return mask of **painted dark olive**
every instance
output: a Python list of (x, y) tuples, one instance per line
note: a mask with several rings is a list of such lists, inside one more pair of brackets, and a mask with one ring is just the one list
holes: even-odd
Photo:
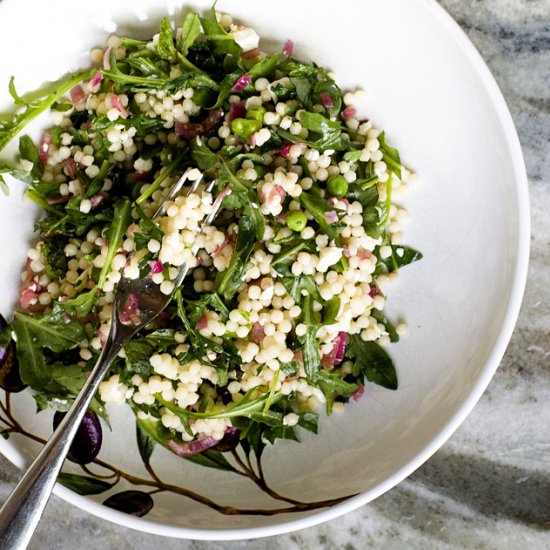
[[(15, 343), (13, 340), (9, 343), (7, 348), (0, 348), (0, 388), (4, 389), (6, 392), (15, 393), (19, 392), (28, 387), (22, 382), (19, 371), (19, 364), (17, 359)], [(7, 324), (5, 319), (0, 314), (0, 330), (4, 328)]]
[(112, 495), (103, 502), (104, 505), (119, 511), (136, 516), (141, 517), (147, 514), (154, 506), (154, 502), (151, 496), (147, 493), (135, 490), (129, 490)]
[(227, 428), (223, 437), (212, 449), (212, 450), (220, 452), (229, 452), (233, 450), (238, 446), (240, 439), (239, 437), (240, 433), (238, 429), (234, 428)]
[[(86, 464), (92, 462), (96, 457), (101, 449), (102, 439), (102, 428), (98, 417), (95, 412), (88, 410), (85, 414), (68, 453), (68, 458), (72, 461), (81, 464)], [(53, 423), (54, 431), (58, 427), (66, 413), (57, 411), (54, 416)]]

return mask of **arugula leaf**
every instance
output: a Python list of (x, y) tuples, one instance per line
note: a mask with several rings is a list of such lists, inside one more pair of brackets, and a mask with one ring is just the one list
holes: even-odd
[(33, 167), (31, 171), (32, 176), (36, 178), (40, 177), (42, 172), (39, 153), (37, 148), (31, 139), (28, 135), (25, 135), (20, 138), (19, 143), (19, 148), (20, 158), (29, 161), (33, 163)]
[(200, 20), (198, 15), (193, 12), (188, 12), (186, 15), (182, 25), (182, 29), (180, 38), (178, 42), (178, 47), (181, 53), (186, 56), (190, 48), (200, 34)]
[(152, 238), (162, 243), (164, 233), (153, 220), (145, 214), (142, 208), (138, 205), (136, 205), (136, 209), (139, 216), (139, 226), (142, 231), (135, 233), (134, 238), (139, 249), (145, 249)]
[(256, 218), (247, 216), (243, 212), (239, 222), (236, 246), (227, 269), (219, 274), (216, 278), (216, 291), (226, 303), (229, 303), (243, 283), (243, 277), (248, 268), (250, 256), (253, 250), (258, 231)]
[(14, 76), (11, 76), (8, 87), (8, 90), (10, 94), (16, 105), (25, 105), (26, 103), (17, 93), (14, 81)]
[(86, 476), (61, 472), (57, 478), (58, 482), (80, 495), (93, 495), (102, 493), (113, 487), (115, 483), (109, 483), (103, 480)]
[(47, 385), (52, 379), (52, 367), (46, 363), (43, 348), (47, 348), (55, 353), (59, 353), (75, 347), (84, 337), (84, 331), (82, 325), (73, 319), (68, 318), (58, 307), (54, 307), (53, 312), (40, 317), (26, 314), (16, 310), (12, 326), (16, 336), (17, 344), (16, 348), (22, 381), (35, 389), (40, 389)]
[(385, 350), (378, 344), (372, 341), (364, 342), (359, 335), (349, 335), (345, 356), (354, 362), (353, 371), (354, 376), (364, 375), (367, 380), (386, 388), (394, 390), (398, 387), (397, 377), (394, 364)]
[[(22, 169), (23, 168), (13, 167), (5, 162), (0, 160), (0, 188), (4, 195), (9, 196), (9, 188), (3, 176), (8, 174), (17, 180), (31, 185), (33, 179), (32, 174)], [(0, 129), (0, 135), (1, 133), (1, 127)]]
[(423, 258), (423, 254), (420, 252), (408, 246), (390, 244), (392, 251), (391, 255), (387, 258), (381, 260), (390, 272), (395, 271), (403, 267)]
[(111, 270), (111, 264), (113, 259), (121, 246), (124, 235), (129, 225), (131, 218), (131, 201), (126, 197), (122, 197), (116, 204), (114, 210), (113, 221), (109, 230), (107, 238), (108, 244), (108, 248), (104, 265), (100, 273), (98, 281), (98, 287), (102, 289)]
[(176, 51), (174, 43), (171, 25), (168, 17), (164, 17), (161, 22), (160, 27), (160, 32), (159, 41), (156, 48), (160, 57), (168, 61), (175, 61), (176, 57)]
[(58, 303), (59, 308), (76, 317), (85, 317), (93, 308), (98, 287), (94, 287), (94, 288), (80, 294), (71, 299)]
[(311, 412), (306, 412), (304, 413), (300, 413), (299, 416), (298, 425), (303, 428), (307, 430), (316, 434), (318, 433), (318, 424), (319, 414)]
[(13, 138), (29, 123), (35, 118), (50, 107), (64, 94), (74, 86), (91, 74), (89, 70), (75, 73), (70, 73), (57, 89), (42, 99), (37, 99), (30, 103), (26, 104), (25, 110), (21, 113), (15, 115), (11, 121), (3, 121), (0, 125), (0, 151), (2, 151)]
[(40, 251), (45, 258), (48, 266), (53, 274), (58, 277), (63, 277), (67, 271), (68, 260), (64, 250), (67, 240), (62, 236), (48, 236), (44, 237), (40, 247)]
[(397, 332), (393, 323), (387, 318), (382, 311), (373, 308), (370, 313), (371, 317), (372, 317), (379, 323), (384, 326), (392, 343), (398, 342), (400, 338)]
[(164, 126), (165, 122), (160, 118), (155, 118), (143, 113), (139, 113), (124, 119), (119, 118), (115, 121), (110, 121), (106, 115), (102, 115), (95, 117), (89, 129), (89, 133), (94, 133), (99, 132), (116, 125), (122, 125), (126, 128), (136, 128), (136, 136), (142, 137), (150, 133), (154, 133), (161, 130)]
[(334, 401), (336, 396), (348, 397), (358, 390), (358, 385), (353, 383), (346, 382), (340, 375), (322, 370), (316, 373), (313, 381), (321, 390), (325, 396), (326, 400), (326, 408), (327, 414), (331, 414)]
[(316, 83), (314, 87), (313, 92), (315, 98), (315, 103), (324, 105), (327, 113), (330, 117), (335, 117), (339, 115), (342, 105), (342, 93), (340, 89), (332, 79), (327, 80), (322, 80)]
[(301, 339), (303, 346), (302, 350), (305, 370), (307, 376), (314, 381), (320, 367), (320, 360), (319, 345), (316, 336), (318, 326), (315, 322), (313, 308), (313, 298), (310, 294), (303, 298), (302, 306), (303, 316), (303, 321), (307, 328), (306, 334)]
[(198, 168), (203, 171), (207, 171), (212, 169), (220, 163), (220, 157), (205, 144), (203, 140), (196, 140), (191, 143), (191, 155)]
[(380, 149), (383, 153), (383, 160), (391, 171), (395, 173), (397, 177), (401, 178), (401, 165), (400, 156), (398, 150), (387, 145), (384, 131), (378, 137), (380, 144)]
[(320, 196), (310, 192), (304, 192), (300, 195), (299, 199), (304, 209), (308, 211), (319, 225), (322, 231), (332, 239), (335, 239), (342, 228), (339, 225), (326, 223), (325, 212), (334, 211), (334, 207), (329, 204), (327, 200)]
[(130, 380), (135, 373), (146, 379), (152, 374), (153, 370), (149, 360), (154, 353), (155, 349), (151, 342), (144, 339), (133, 339), (124, 346), (125, 356), (125, 368), (123, 373), (122, 373), (125, 380)]
[(197, 300), (190, 300), (186, 302), (186, 309), (188, 313), (190, 322), (194, 325), (196, 325), (208, 307), (211, 307), (220, 313), (223, 319), (227, 319), (229, 314), (229, 310), (217, 293), (208, 293), (203, 295)]
[(254, 81), (255, 80), (261, 77), (267, 77), (273, 74), (273, 73), (277, 67), (278, 62), (281, 56), (281, 51), (274, 54), (263, 59), (259, 61), (247, 71)]
[(232, 55), (240, 64), (242, 49), (235, 41), (232, 35), (224, 30), (218, 22), (216, 16), (215, 8), (213, 6), (210, 10), (208, 17), (200, 17), (200, 20), (204, 33), (208, 40), (212, 41), (214, 50), (217, 54), (227, 54)]
[(317, 148), (321, 148), (326, 149), (336, 142), (340, 135), (342, 128), (339, 122), (329, 120), (318, 113), (314, 113), (306, 111), (302, 111), (299, 115), (300, 122), (310, 131), (320, 135), (320, 136), (316, 143)]
[[(201, 418), (212, 419), (231, 418), (241, 416), (249, 417), (253, 414), (263, 410), (265, 402), (271, 397), (267, 394), (261, 394), (258, 387), (254, 387), (246, 392), (240, 400), (230, 404), (222, 409), (218, 409), (207, 412), (197, 412), (187, 409), (183, 409), (171, 402), (164, 400), (161, 394), (155, 394), (155, 399), (165, 407), (187, 423), (189, 418)], [(272, 403), (277, 402), (283, 395), (276, 393), (272, 398)], [(260, 397), (256, 396), (260, 393)]]
[(17, 339), (17, 344), (16, 348), (21, 378), (24, 383), (36, 389), (39, 389), (47, 385), (51, 380), (51, 372), (46, 363), (42, 350), (34, 345), (33, 332), (26, 323), (19, 320), (16, 313), (12, 326)]
[[(60, 353), (76, 346), (84, 337), (84, 331), (82, 326), (79, 322), (67, 317), (56, 304), (51, 313), (41, 316), (30, 315), (16, 310), (14, 317), (14, 323), (18, 327), (25, 326), (28, 331), (32, 334), (34, 346), (47, 348), (56, 353)], [(16, 335), (18, 333), (17, 328), (15, 328)]]

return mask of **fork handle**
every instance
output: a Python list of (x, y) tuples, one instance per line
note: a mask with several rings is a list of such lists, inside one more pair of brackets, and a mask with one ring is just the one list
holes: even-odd
[(22, 550), (26, 548), (42, 515), (61, 468), (84, 415), (110, 365), (125, 343), (111, 336), (107, 342), (96, 364), (78, 396), (58, 427), (21, 479), (0, 510), (0, 539), (3, 548), (14, 550)]

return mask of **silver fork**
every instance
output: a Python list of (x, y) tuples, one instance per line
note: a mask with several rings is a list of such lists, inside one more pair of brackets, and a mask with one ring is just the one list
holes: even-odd
[[(72, 406), (45, 446), (28, 469), (0, 511), (0, 540), (4, 549), (17, 550), (26, 548), (41, 517), (69, 449), (85, 413), (101, 382), (115, 358), (132, 336), (152, 321), (166, 308), (173, 296), (161, 293), (160, 286), (147, 277), (143, 279), (129, 279), (122, 276), (116, 291), (111, 325), (107, 340), (95, 366)], [(153, 218), (157, 217), (163, 211), (165, 202), (177, 195), (188, 179), (189, 169), (175, 185), (159, 207)], [(179, 269), (177, 277), (173, 280), (176, 289), (180, 286), (189, 270), (188, 264), (183, 264)], [(215, 201), (211, 213), (204, 219), (203, 226), (211, 223), (219, 210), (221, 201)], [(188, 195), (197, 190), (202, 179), (202, 174), (194, 182), (187, 193)], [(191, 248), (193, 255), (197, 254), (199, 246), (195, 242)], [(211, 192), (215, 184), (215, 180), (206, 187), (205, 192)], [(130, 320), (126, 315), (129, 305), (131, 300), (132, 315)]]

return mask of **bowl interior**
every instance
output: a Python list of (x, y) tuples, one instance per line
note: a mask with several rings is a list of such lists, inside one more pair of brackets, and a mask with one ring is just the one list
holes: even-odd
[[(127, 525), (168, 535), (201, 538), (236, 538), (271, 534), (316, 523), (355, 507), (379, 495), (407, 475), (442, 444), (479, 398), (500, 360), (517, 315), (525, 277), (528, 242), (527, 195), (523, 165), (515, 131), (497, 87), (472, 46), (435, 2), (402, 0), (347, 1), (335, 8), (329, 0), (317, 0), (313, 15), (311, 3), (281, 0), (271, 10), (265, 2), (222, 0), (217, 7), (258, 30), (266, 50), (279, 49), (289, 37), (295, 44), (295, 56), (332, 67), (342, 88), (364, 87), (368, 94), (358, 110), (384, 130), (405, 161), (420, 175), (421, 184), (401, 200), (412, 216), (405, 234), (406, 242), (424, 252), (424, 260), (402, 270), (399, 284), (389, 291), (388, 313), (395, 318), (405, 318), (410, 334), (389, 350), (398, 368), (400, 388), (395, 393), (369, 385), (362, 399), (346, 408), (346, 412), (321, 420), (319, 436), (303, 435), (303, 443), (281, 442), (265, 451), (264, 470), (274, 490), (307, 502), (360, 493), (357, 497), (334, 508), (297, 514), (226, 516), (181, 496), (157, 495), (152, 513), (139, 520), (100, 506), (106, 496), (82, 497), (59, 487), (61, 496), (96, 514)], [(16, 0), (5, 0), (0, 7), (0, 53), (12, 62), (0, 64), (0, 108), (8, 104), (7, 83), (12, 73), (21, 92), (88, 64), (87, 52), (113, 32), (149, 37), (167, 12), (178, 22), (182, 2), (135, 1), (80, 3), (57, 1), (54, 18), (50, 3), (36, 3), (30, 16)], [(220, 502), (255, 509), (275, 506), (250, 482), (234, 475), (194, 466), (158, 448), (153, 457), (160, 476)], [(0, 276), (0, 312), (9, 317), (15, 303), (20, 272), (32, 234), (35, 209), (21, 200), (20, 185), (13, 183), (11, 197), (0, 199), (0, 253), (4, 261)], [(136, 446), (131, 413), (113, 407), (113, 432), (107, 432), (101, 458), (130, 472), (144, 473)], [(34, 414), (33, 400), (25, 395), (14, 400), (17, 416), (37, 433), (49, 434), (50, 413)], [(0, 446), (0, 450), (19, 465), (37, 449), (24, 438), (13, 437)], [(17, 31), (23, 17), (32, 42)], [(187, 5), (205, 11), (211, 2), (194, 1)], [(35, 133), (49, 121), (41, 117), (32, 128)]]

